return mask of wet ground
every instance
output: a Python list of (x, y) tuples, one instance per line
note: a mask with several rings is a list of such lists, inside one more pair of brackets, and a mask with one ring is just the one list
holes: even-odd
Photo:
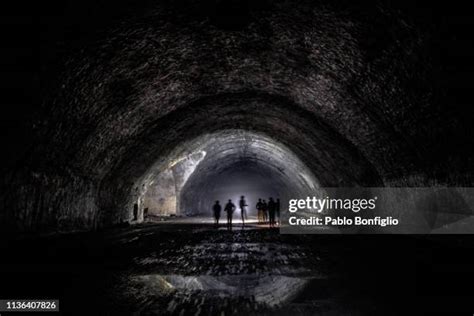
[(61, 309), (65, 315), (297, 315), (404, 315), (453, 314), (457, 311), (465, 313), (471, 309), (472, 288), (462, 289), (463, 284), (473, 286), (472, 237), (443, 237), (437, 240), (429, 240), (420, 236), (360, 236), (280, 235), (278, 229), (269, 229), (253, 224), (243, 229), (237, 224), (231, 232), (205, 223), (161, 223), (114, 229), (104, 232), (70, 234), (61, 236), (11, 241), (3, 246), (2, 273), (1, 298), (60, 298)]

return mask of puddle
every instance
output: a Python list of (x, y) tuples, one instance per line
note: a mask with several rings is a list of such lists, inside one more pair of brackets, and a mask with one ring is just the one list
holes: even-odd
[(274, 276), (256, 277), (255, 275), (223, 276), (209, 276), (205, 275), (197, 276), (169, 275), (165, 275), (151, 274), (131, 277), (130, 281), (133, 283), (134, 287), (138, 287), (152, 295), (166, 295), (174, 291), (200, 291), (214, 293), (219, 296), (232, 297), (248, 297), (257, 302), (271, 306), (284, 304), (290, 301), (298, 295), (309, 283), (312, 279), (282, 276)]

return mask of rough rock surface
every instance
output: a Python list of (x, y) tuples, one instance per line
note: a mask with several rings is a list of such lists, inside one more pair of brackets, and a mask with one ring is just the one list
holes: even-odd
[(90, 229), (127, 220), (140, 190), (140, 180), (157, 161), (164, 160), (177, 148), (201, 135), (231, 129), (239, 129), (262, 134), (286, 146), (327, 186), (352, 186), (472, 184), (472, 158), (468, 155), (472, 144), (471, 111), (460, 95), (455, 103), (450, 98), (462, 81), (448, 70), (456, 63), (448, 55), (452, 37), (444, 36), (442, 15), (438, 13), (383, 1), (363, 4), (350, 1), (258, 1), (235, 7), (216, 1), (191, 1), (144, 1), (136, 5), (114, 1), (111, 6), (83, 2), (80, 10), (71, 5), (64, 15), (44, 15), (41, 46), (42, 105), (33, 115), (28, 129), (32, 136), (25, 148), (20, 167), (3, 178), (1, 223), (9, 223), (8, 230), (59, 230)]

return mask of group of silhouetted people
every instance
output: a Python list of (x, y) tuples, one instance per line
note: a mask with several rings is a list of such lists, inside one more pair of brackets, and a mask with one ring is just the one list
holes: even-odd
[[(257, 212), (258, 216), (258, 221), (260, 224), (269, 222), (270, 227), (275, 227), (276, 223), (276, 218), (280, 219), (280, 200), (277, 198), (275, 202), (271, 196), (268, 203), (265, 200), (259, 199), (256, 205)], [(230, 231), (232, 228), (232, 224), (233, 214), (236, 209), (235, 205), (230, 198), (224, 208), (224, 210), (227, 214), (227, 227)], [(247, 203), (244, 196), (241, 196), (239, 203), (239, 207), (241, 211), (242, 226), (245, 226), (245, 220), (248, 220), (247, 213)], [(213, 213), (215, 221), (215, 225), (218, 226), (221, 213), (222, 207), (219, 201), (217, 200), (213, 206)]]
[(259, 223), (269, 223), (270, 227), (275, 227), (277, 220), (278, 217), (278, 223), (280, 219), (280, 199), (276, 199), (276, 202), (271, 196), (267, 204), (266, 200), (259, 199), (256, 205), (258, 220)]

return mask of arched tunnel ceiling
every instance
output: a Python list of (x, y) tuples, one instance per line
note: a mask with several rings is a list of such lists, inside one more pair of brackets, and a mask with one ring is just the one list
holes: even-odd
[[(170, 17), (168, 6), (157, 3), (145, 16), (134, 16), (121, 26), (109, 29), (104, 36), (78, 53), (69, 62), (60, 93), (54, 97), (54, 115), (44, 124), (51, 125), (60, 119), (61, 124), (43, 131), (53, 147), (62, 149), (50, 151), (48, 156), (73, 154), (74, 165), (101, 178), (116, 164), (115, 160), (162, 124), (161, 120), (178, 110), (184, 115), (173, 129), (179, 130), (181, 125), (195, 119), (185, 109), (197, 104), (214, 103), (208, 110), (212, 112), (226, 108), (222, 115), (233, 115), (234, 119), (209, 115), (201, 119), (210, 128), (226, 127), (226, 120), (231, 121), (247, 115), (244, 102), (260, 101), (260, 121), (254, 116), (244, 118), (249, 129), (265, 121), (267, 130), (278, 130), (278, 124), (287, 129), (302, 128), (312, 130), (311, 134), (325, 133), (328, 128), (338, 137), (354, 147), (372, 163), (382, 177), (399, 178), (400, 173), (419, 172), (418, 148), (406, 138), (404, 129), (407, 119), (414, 120), (423, 113), (430, 92), (419, 86), (413, 100), (409, 99), (412, 91), (396, 94), (415, 78), (423, 83), (423, 69), (417, 56), (417, 49), (421, 49), (423, 38), (411, 24), (398, 22), (390, 26), (403, 30), (403, 38), (388, 40), (375, 51), (368, 51), (365, 34), (370, 26), (358, 16), (349, 16), (321, 3), (293, 6), (285, 2), (276, 2), (263, 11), (256, 10), (251, 22), (237, 32), (220, 28), (204, 17), (200, 17), (185, 9)], [(281, 111), (272, 99), (277, 99), (285, 105), (285, 121), (271, 122), (273, 111)], [(298, 113), (308, 118), (307, 126), (302, 127), (292, 119)], [(400, 66), (393, 65), (394, 54), (403, 54), (396, 59)], [(397, 13), (385, 13), (386, 19)], [(52, 156), (52, 160), (63, 158)]]
[[(276, 141), (266, 136), (248, 132), (241, 130), (227, 130), (214, 134), (206, 135), (206, 146), (201, 149), (207, 154), (202, 162), (197, 166), (196, 171), (206, 174), (210, 173), (218, 175), (231, 166), (240, 163), (244, 163), (248, 162), (256, 164), (262, 164), (267, 166), (275, 172), (285, 174), (290, 177), (299, 175), (297, 171), (307, 174), (310, 178), (310, 170), (300, 161), (298, 157), (287, 148)], [(318, 185), (315, 178), (313, 182), (313, 187)]]
[[(172, 113), (155, 122), (155, 126), (145, 130), (129, 148), (123, 147), (103, 154), (114, 156), (116, 165), (108, 165), (107, 175), (115, 179), (115, 176), (127, 174), (127, 178), (132, 179), (135, 175), (140, 175), (159, 157), (164, 157), (181, 142), (192, 139), (204, 132), (213, 132), (222, 130), (239, 128), (245, 130), (263, 133), (287, 146), (315, 172), (319, 172), (321, 180), (326, 185), (351, 184), (375, 184), (380, 183), (380, 176), (374, 168), (351, 143), (344, 139), (324, 123), (305, 111), (300, 111), (279, 98), (269, 96), (247, 95), (240, 94), (219, 96), (204, 99)], [(96, 163), (104, 165), (108, 160), (103, 159)], [(102, 168), (99, 164), (96, 171)]]
[(276, 140), (265, 135), (243, 130), (231, 129), (203, 135), (178, 145), (164, 160), (159, 160), (144, 173), (139, 182), (149, 183), (160, 173), (170, 168), (175, 168), (182, 161), (191, 158), (197, 163), (187, 164), (192, 167), (192, 172), (204, 175), (218, 176), (231, 168), (240, 167), (259, 166), (266, 167), (260, 171), (267, 175), (271, 172), (276, 174), (280, 174), (287, 178), (297, 177), (302, 173), (307, 180), (306, 185), (311, 188), (319, 187), (320, 183), (310, 169), (287, 147)]

